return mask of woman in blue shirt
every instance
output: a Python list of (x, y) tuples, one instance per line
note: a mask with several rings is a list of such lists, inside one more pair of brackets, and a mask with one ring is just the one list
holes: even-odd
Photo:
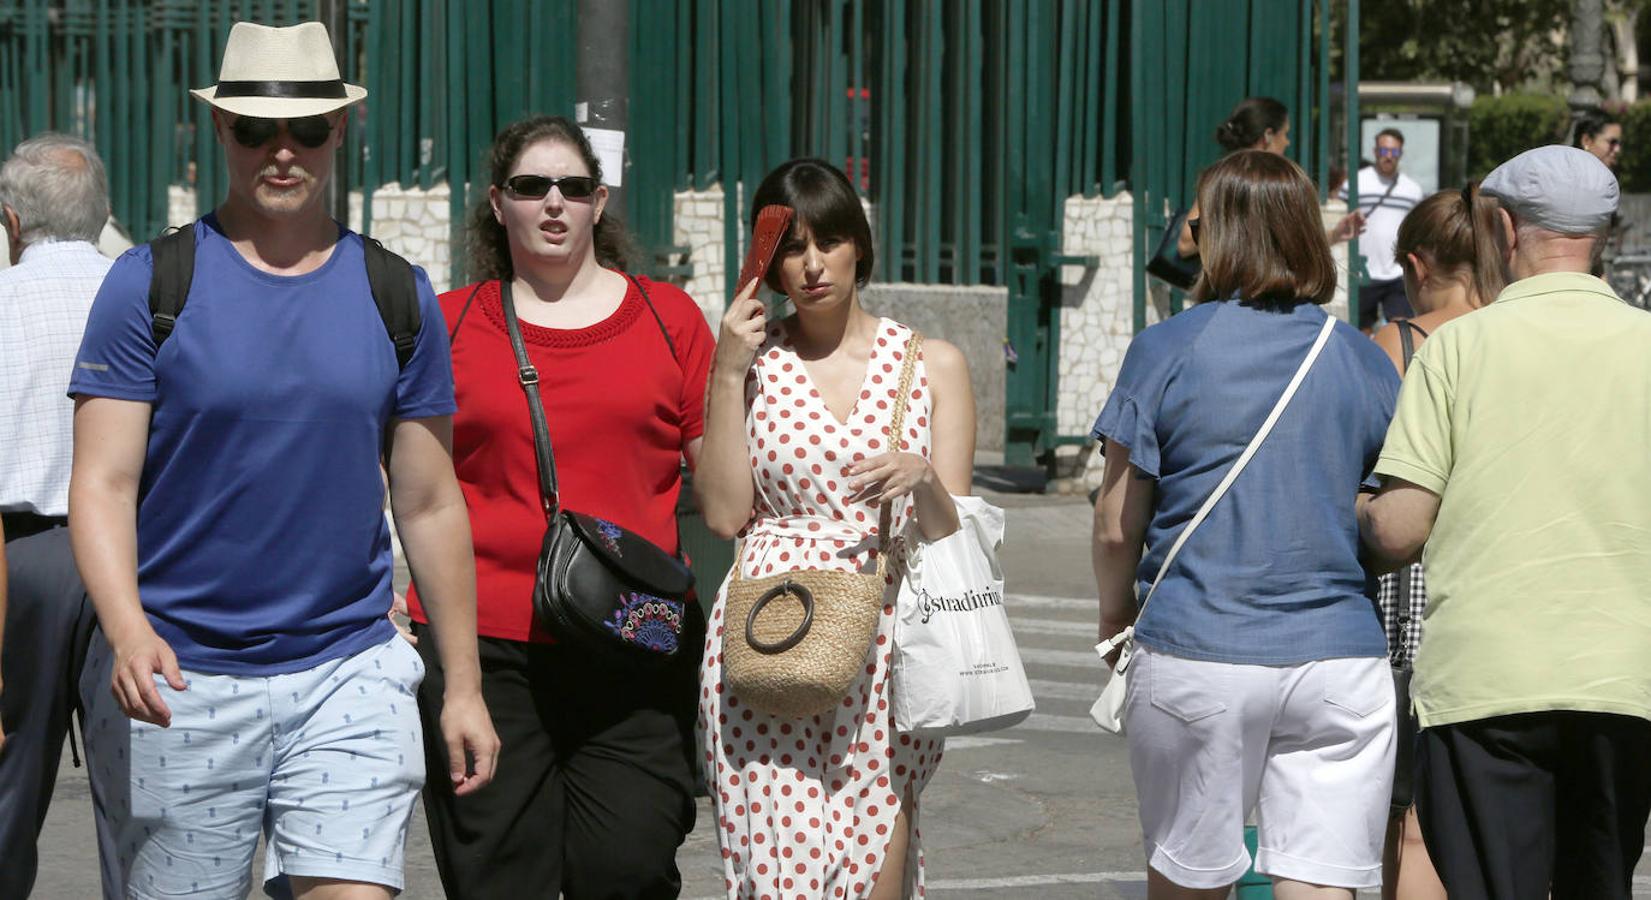
[(1379, 886), (1381, 850), (1392, 771), (1394, 701), (1382, 627), (1368, 597), (1353, 506), (1381, 448), (1400, 381), (1383, 353), (1355, 329), (1340, 322), (1271, 434), (1169, 567), (1139, 622), (1135, 598), (1147, 594), (1169, 548), (1256, 433), (1320, 333), (1337, 278), (1312, 184), (1294, 162), (1263, 151), (1239, 151), (1206, 170), (1198, 189), (1203, 276), (1195, 294), (1209, 300), (1138, 335), (1092, 433), (1105, 444), (1106, 466), (1095, 514), (1095, 568), (1100, 591), (1102, 640), (1134, 623), (1137, 646), (1124, 713), (1149, 863), (1150, 898), (1222, 896), (1250, 864), (1241, 831), (1253, 811), (1259, 828), (1256, 871), (1273, 876), (1278, 898), (1353, 896), (1354, 889)]

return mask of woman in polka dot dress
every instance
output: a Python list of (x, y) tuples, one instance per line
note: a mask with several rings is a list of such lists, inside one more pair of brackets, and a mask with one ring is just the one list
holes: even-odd
[[(694, 484), (709, 527), (719, 535), (743, 538), (737, 564), (748, 578), (801, 569), (869, 571), (875, 566), (880, 510), (890, 504), (894, 536), (912, 522), (927, 540), (942, 537), (959, 527), (952, 495), (968, 493), (976, 424), (967, 366), (959, 350), (941, 340), (925, 339), (913, 378), (901, 446), (891, 446), (888, 430), (911, 328), (864, 311), (858, 297), (874, 263), (870, 229), (857, 195), (841, 172), (821, 160), (793, 160), (768, 174), (753, 197), (753, 210), (778, 203), (795, 209), (794, 225), (766, 276), (766, 284), (789, 297), (797, 313), (781, 322), (767, 322), (755, 283), (744, 286), (723, 320), (708, 393), (706, 437)], [(864, 670), (834, 711), (804, 719), (781, 718), (750, 709), (721, 682), (723, 641), (742, 639), (744, 623), (724, 623), (725, 593), (715, 603), (702, 673), (699, 727), (703, 756), (717, 806), (717, 831), (730, 898), (894, 898), (923, 895), (917, 797), (941, 758), (941, 741), (902, 735), (891, 718), (889, 675), (894, 604), (901, 570), (896, 546), (876, 637), (866, 651)]]

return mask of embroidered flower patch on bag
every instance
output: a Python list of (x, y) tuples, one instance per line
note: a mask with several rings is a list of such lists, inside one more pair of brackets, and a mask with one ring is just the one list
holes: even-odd
[(623, 530), (614, 523), (596, 517), (595, 521), (599, 535), (608, 549), (617, 557), (623, 557), (623, 553), (618, 542), (623, 534)]
[(620, 597), (620, 607), (604, 625), (621, 639), (652, 651), (669, 654), (677, 649), (681, 630), (683, 608), (680, 602), (641, 593), (631, 593)]

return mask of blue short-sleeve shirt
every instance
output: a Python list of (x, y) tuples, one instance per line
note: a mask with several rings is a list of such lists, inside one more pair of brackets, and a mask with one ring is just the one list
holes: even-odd
[[(1269, 437), (1177, 557), (1136, 627), (1136, 637), (1145, 647), (1189, 658), (1232, 663), (1282, 665), (1327, 658), (1384, 656), (1388, 650), (1360, 562), (1355, 500), (1362, 484), (1367, 487), (1391, 417), (1400, 380), (1390, 361), (1368, 338), (1342, 322)], [(1327, 313), (1309, 302), (1285, 309), (1256, 307), (1231, 300), (1204, 303), (1143, 331), (1129, 346), (1118, 380), (1094, 427), (1093, 436), (1129, 447), (1133, 467), (1156, 482), (1153, 513), (1137, 578), (1138, 596), (1144, 598), (1173, 542), (1258, 430), (1315, 340)]]
[(148, 245), (135, 247), (115, 262), (94, 301), (71, 381), (70, 394), (150, 403), (152, 416), (137, 509), (139, 590), (144, 611), (186, 669), (215, 674), (267, 675), (303, 670), (389, 639), (392, 566), (379, 459), (392, 420), (452, 415), (455, 407), (448, 343), (440, 310), (425, 272), (414, 269), (422, 324), (406, 369), (398, 369), (395, 352), (368, 285), (361, 236), (343, 229), (330, 257), (316, 272), (285, 277), (256, 269), (225, 239), (213, 215), (197, 222), (195, 267), (189, 297), (169, 338), (156, 351), (147, 299), (153, 263)]

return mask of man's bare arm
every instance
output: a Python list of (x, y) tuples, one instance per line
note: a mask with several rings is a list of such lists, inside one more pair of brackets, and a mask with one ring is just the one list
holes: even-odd
[(1390, 572), (1419, 559), (1422, 549), (1430, 535), (1440, 508), (1441, 500), (1438, 495), (1411, 482), (1389, 477), (1382, 491), (1377, 495), (1361, 494), (1356, 502), (1361, 536), (1379, 573)]

